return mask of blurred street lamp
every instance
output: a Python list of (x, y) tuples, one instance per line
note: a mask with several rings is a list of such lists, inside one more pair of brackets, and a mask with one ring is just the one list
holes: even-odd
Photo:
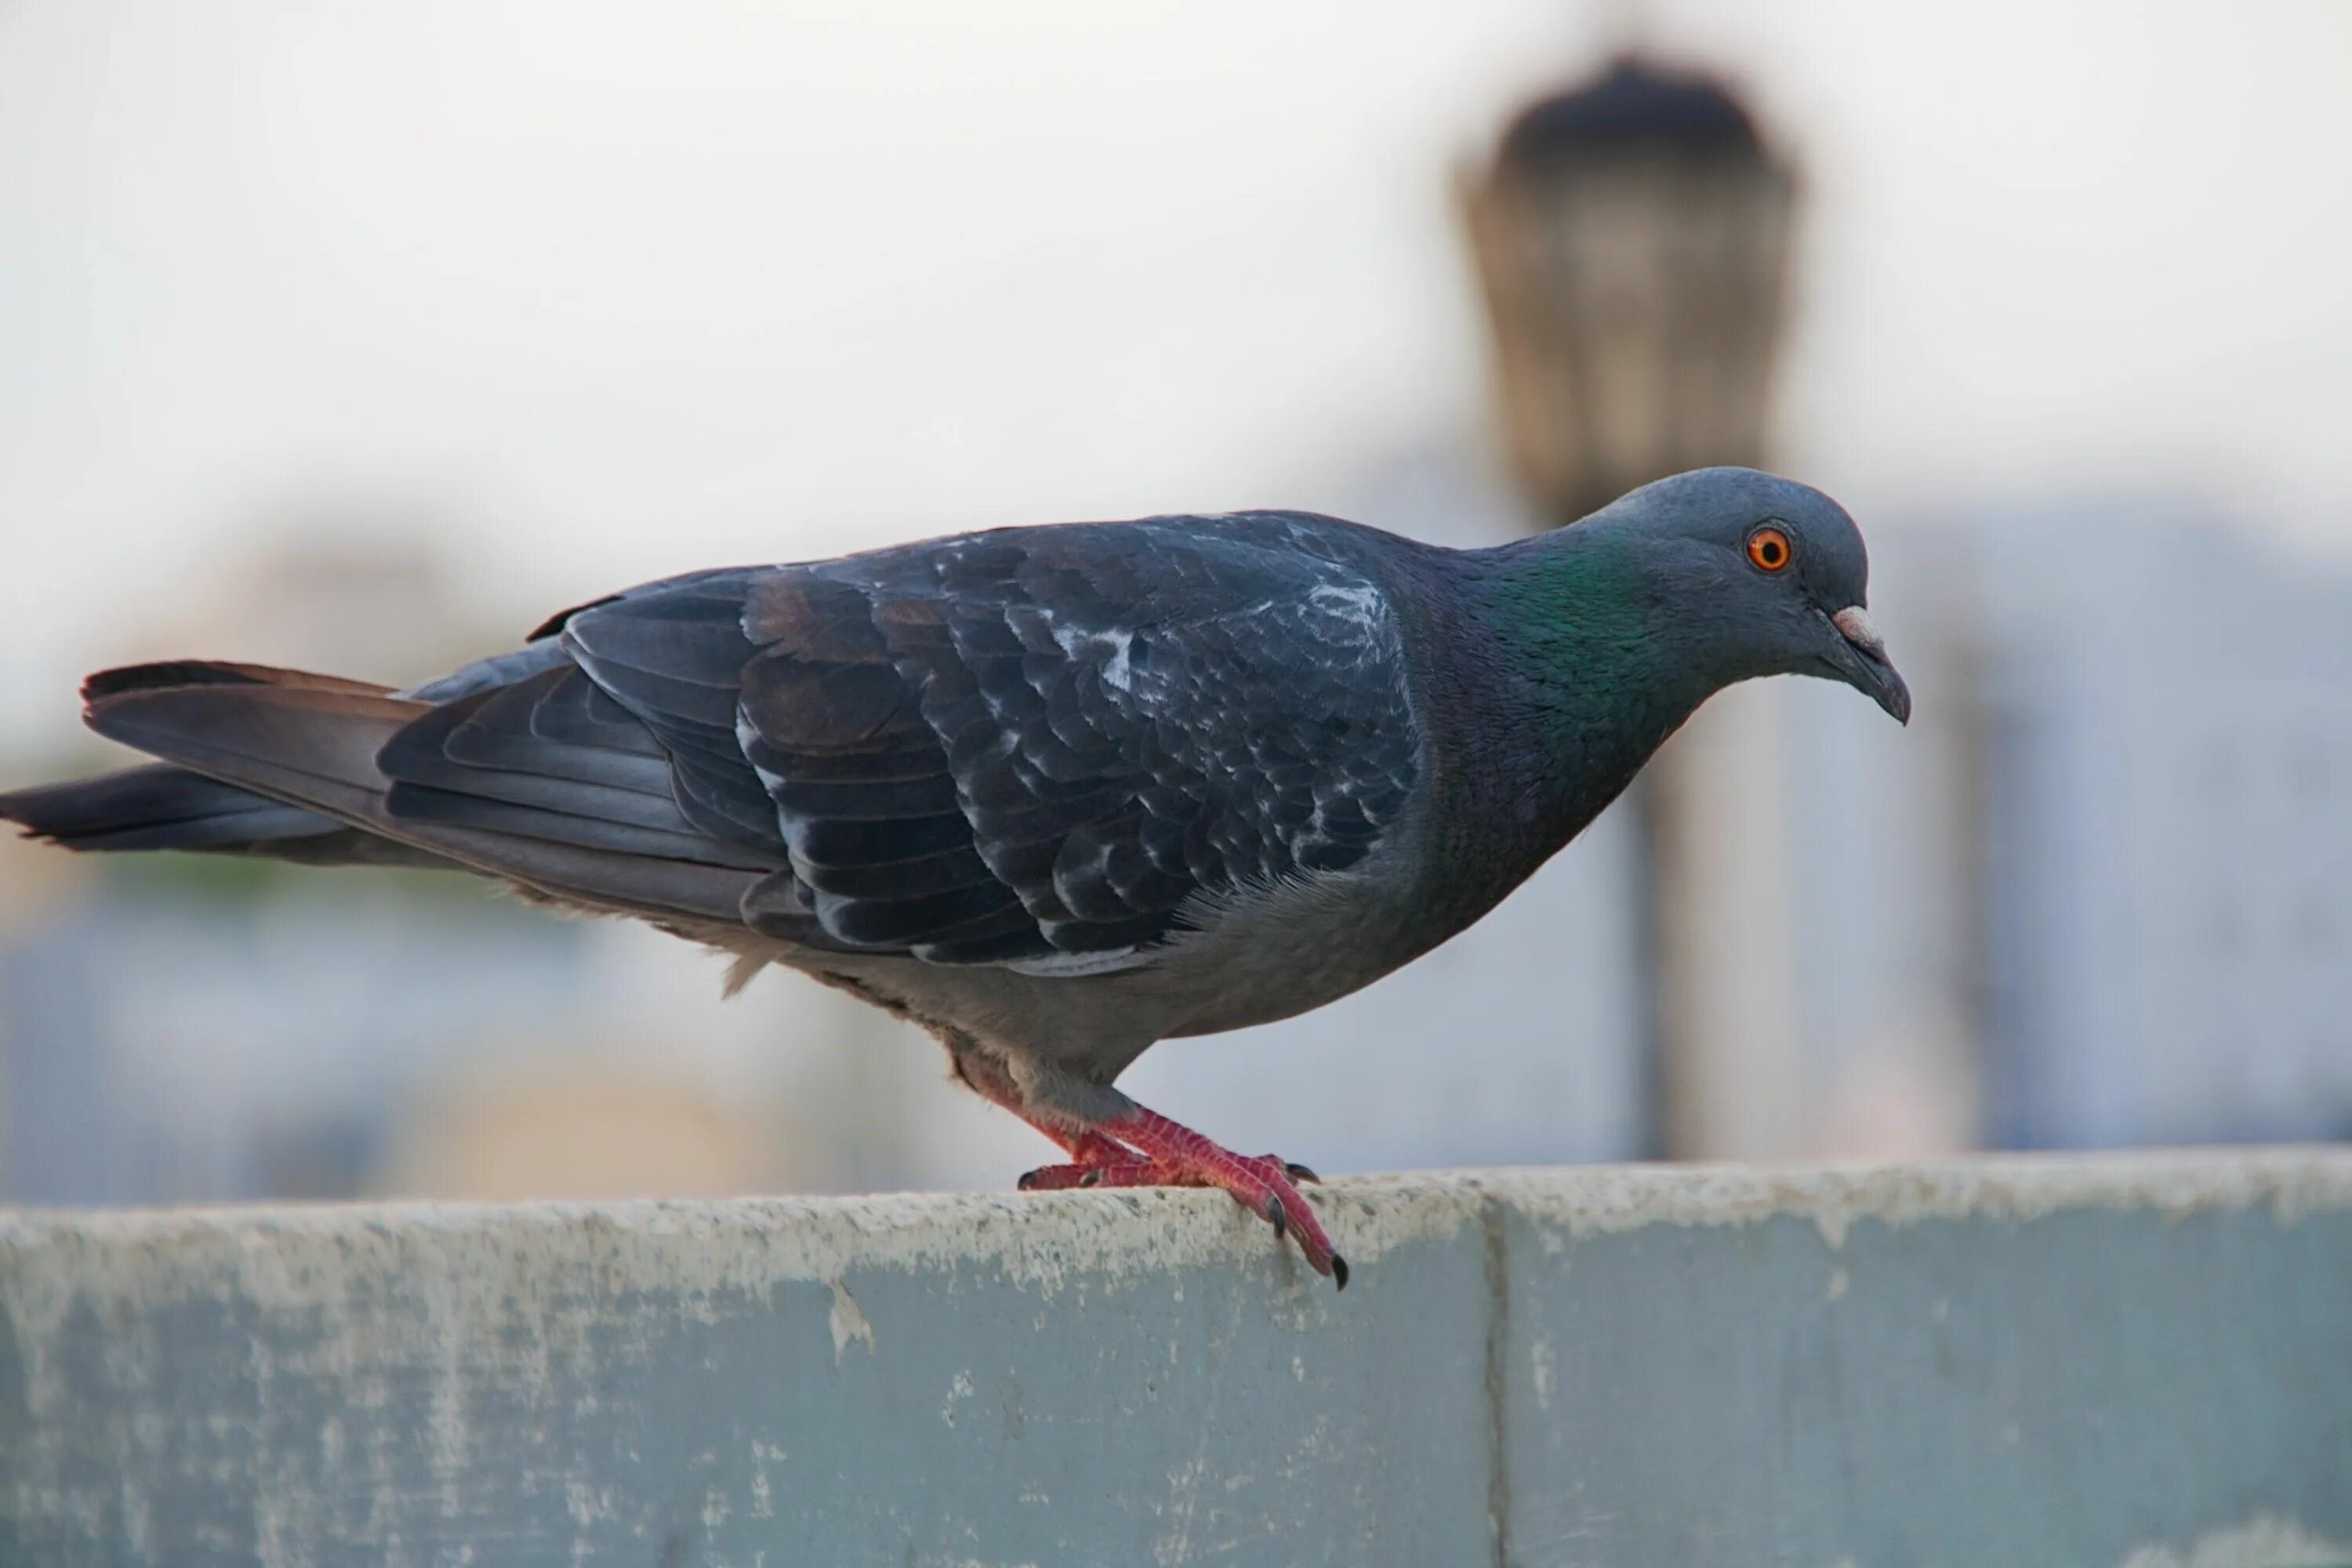
[(1783, 323), (1794, 180), (1764, 149), (1747, 110), (1715, 83), (1622, 58), (1591, 85), (1533, 103), (1511, 122), (1489, 167), (1464, 181), (1464, 208), (1489, 305), (1510, 456), (1520, 480), (1555, 523), (1570, 521), (1634, 486), (1685, 468), (1717, 463), (1757, 464), (1763, 457), (1771, 373)]
[[(1462, 179), (1461, 202), (1489, 310), (1507, 448), (1518, 482), (1553, 526), (1570, 523), (1635, 486), (1691, 467), (1764, 463), (1773, 368), (1786, 315), (1795, 177), (1764, 145), (1748, 111), (1717, 83), (1622, 57), (1590, 83), (1527, 106), (1510, 123), (1491, 160)], [(1775, 833), (1738, 832), (1738, 825), (1783, 823), (1775, 709), (1742, 695), (1715, 703), (1654, 762), (1633, 800), (1644, 836), (1654, 1149), (1680, 1156), (1790, 1153), (1801, 1136), (1794, 1009), (1786, 964), (1786, 850)]]

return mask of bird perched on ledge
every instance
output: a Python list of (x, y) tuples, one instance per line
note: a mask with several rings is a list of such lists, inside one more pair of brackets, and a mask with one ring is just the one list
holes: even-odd
[(1066, 1152), (1022, 1185), (1215, 1185), (1298, 1239), (1311, 1266), (1345, 1286), (1347, 1269), (1298, 1188), (1305, 1167), (1234, 1153), (1131, 1101), (1114, 1082), (1153, 1043), (1295, 1016), (1375, 981), (1474, 922), (1589, 823), (1706, 696), (1737, 680), (1786, 672), (1844, 680), (1906, 721), (1911, 701), (1865, 612), (1866, 552), (1851, 518), (1818, 490), (1748, 469), (1689, 472), (1639, 489), (1573, 526), (1489, 550), (1445, 550), (1322, 515), (1275, 511), (994, 530), (803, 564), (706, 571), (632, 589), (552, 617), (523, 647), (407, 691), (275, 668), (191, 660), (107, 670), (85, 683), (86, 722), (163, 763), (0, 796), (0, 816), (77, 850), (192, 849), (313, 862), (420, 865), (484, 873), (555, 905), (636, 917), (737, 956), (732, 984), (785, 963), (921, 1025), (944, 1042), (959, 1079), (1036, 1127)]

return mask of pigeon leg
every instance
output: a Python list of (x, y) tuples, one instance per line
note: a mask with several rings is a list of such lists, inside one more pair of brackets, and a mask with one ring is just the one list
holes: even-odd
[(1222, 1188), (1250, 1210), (1273, 1223), (1278, 1237), (1295, 1232), (1308, 1265), (1344, 1289), (1349, 1274), (1345, 1261), (1336, 1252), (1286, 1163), (1272, 1154), (1252, 1157), (1240, 1155), (1171, 1121), (1139, 1106), (1104, 1125), (1103, 1131), (1143, 1155), (1097, 1166), (1090, 1186), (1202, 1185)]
[(1016, 1084), (1003, 1067), (975, 1051), (950, 1049), (957, 1077), (983, 1098), (1013, 1114), (1064, 1150), (1073, 1163), (1043, 1166), (1026, 1173), (1018, 1180), (1019, 1190), (1059, 1190), (1094, 1184), (1093, 1173), (1105, 1167), (1138, 1160), (1136, 1152), (1095, 1131), (1075, 1129), (1032, 1113), (1024, 1103)]
[(1046, 1191), (1082, 1187), (1207, 1186), (1221, 1188), (1276, 1227), (1277, 1238), (1295, 1232), (1309, 1266), (1345, 1289), (1349, 1274), (1297, 1184), (1319, 1180), (1307, 1167), (1289, 1164), (1275, 1155), (1243, 1156), (1110, 1090), (1117, 1110), (1106, 1116), (1098, 1106), (1048, 1108), (1032, 1101), (1003, 1065), (972, 1049), (959, 1050), (950, 1045), (957, 1074), (969, 1087), (1036, 1129), (1071, 1155), (1068, 1163), (1040, 1167), (1024, 1173), (1017, 1184), (1023, 1191)]

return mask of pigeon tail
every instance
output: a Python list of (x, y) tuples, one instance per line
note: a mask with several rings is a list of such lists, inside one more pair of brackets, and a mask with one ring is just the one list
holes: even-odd
[(0, 794), (0, 819), (16, 823), (28, 835), (80, 852), (181, 850), (267, 858), (310, 865), (404, 865), (439, 868), (453, 864), (441, 858), (346, 826), (331, 818), (177, 766), (152, 763), (80, 780)]
[[(17, 824), (26, 834), (81, 852), (117, 852), (173, 849), (272, 858), (312, 865), (356, 864), (446, 867), (451, 861), (348, 826), (334, 818), (184, 766), (151, 765), (0, 795), (0, 819)], [(219, 661), (167, 661), (104, 670), (85, 680), (82, 696), (93, 710), (126, 695), (190, 687), (264, 687), (297, 685), (356, 693), (380, 693), (386, 689), (331, 677)]]
[(352, 826), (380, 832), (385, 781), (373, 764), (375, 750), (426, 706), (386, 696), (383, 689), (298, 672), (183, 661), (100, 672), (84, 683), (85, 722), (98, 733), (226, 784)]
[[(183, 663), (104, 672), (88, 683), (86, 721), (94, 731), (261, 801), (327, 820), (350, 836), (333, 842), (396, 861), (465, 868), (497, 877), (549, 901), (672, 922), (740, 922), (740, 900), (760, 872), (694, 858), (678, 834), (637, 834), (601, 815), (609, 805), (593, 786), (575, 780), (568, 811), (502, 810), (519, 775), (487, 769), (474, 784), (454, 773), (429, 785), (412, 785), (386, 770), (404, 734), (447, 720), (444, 708), (352, 681), (252, 667)], [(392, 849), (357, 848), (367, 838), (387, 841)], [(649, 837), (663, 853), (643, 852)], [(418, 798), (404, 808), (403, 792)]]

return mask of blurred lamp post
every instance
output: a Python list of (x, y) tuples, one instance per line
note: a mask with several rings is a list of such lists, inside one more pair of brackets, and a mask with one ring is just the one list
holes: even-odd
[[(1553, 526), (1570, 523), (1637, 485), (1691, 467), (1763, 463), (1773, 365), (1784, 320), (1795, 179), (1763, 144), (1748, 112), (1717, 84), (1622, 58), (1588, 85), (1531, 104), (1511, 122), (1491, 161), (1462, 180), (1462, 204), (1489, 309), (1508, 453), (1518, 480)], [(1679, 1157), (1792, 1153), (1801, 1139), (1799, 1064), (1789, 962), (1784, 795), (1775, 703), (1753, 688), (1718, 699), (1653, 762), (1633, 800), (1644, 836), (1655, 1148)]]

